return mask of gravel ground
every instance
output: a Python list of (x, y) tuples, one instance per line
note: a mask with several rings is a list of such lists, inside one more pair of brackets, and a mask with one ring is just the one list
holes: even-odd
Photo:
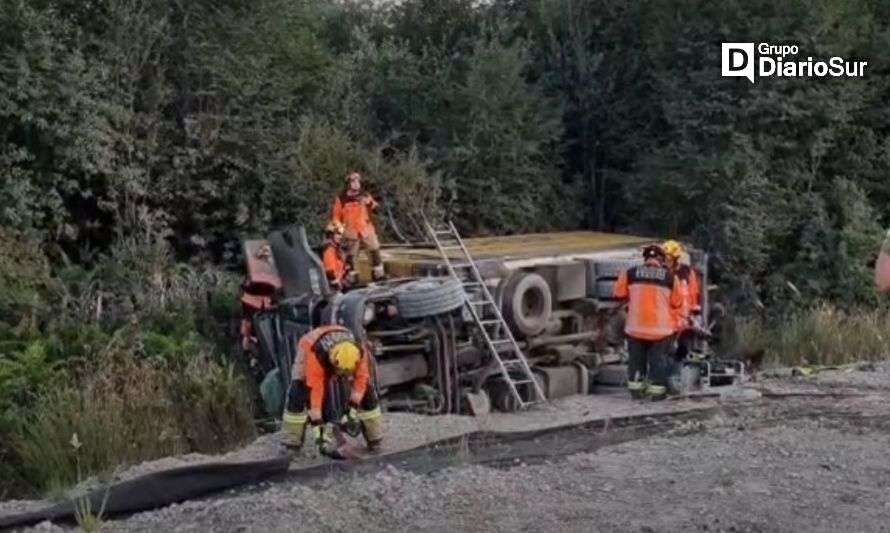
[[(326, 486), (311, 488), (294, 483), (274, 484), (249, 494), (230, 493), (208, 501), (188, 502), (107, 524), (105, 531), (295, 531), (303, 524), (315, 531), (456, 531), (537, 531), (541, 530), (578, 531), (890, 531), (890, 463), (886, 461), (890, 440), (890, 365), (880, 365), (870, 372), (828, 372), (802, 380), (771, 378), (755, 385), (771, 391), (866, 392), (866, 396), (837, 399), (817, 398), (762, 402), (733, 416), (721, 415), (652, 437), (604, 447), (594, 453), (574, 455), (547, 464), (518, 466), (504, 471), (466, 464), (425, 476), (391, 468), (369, 476), (348, 476), (327, 480)], [(524, 415), (495, 414), (485, 417), (428, 417), (394, 413), (386, 416), (388, 452), (476, 430), (510, 431), (536, 429), (607, 417), (719, 406), (720, 398), (675, 401), (658, 404), (630, 402), (623, 396), (599, 395), (563, 399)], [(269, 435), (221, 459), (238, 460), (264, 458), (281, 453), (277, 435)], [(122, 478), (173, 466), (221, 458), (191, 455), (143, 464), (122, 474)], [(6, 502), (0, 510), (22, 510), (34, 502)], [(873, 415), (880, 424), (855, 416), (827, 416), (839, 410), (852, 415)], [(294, 463), (302, 465), (320, 461), (309, 452)], [(804, 419), (782, 419), (789, 411), (811, 413)], [(43, 523), (33, 531), (61, 530)]]
[[(476, 466), (457, 466), (426, 477), (390, 468), (369, 477), (331, 479), (328, 486), (315, 490), (298, 484), (277, 485), (257, 494), (229, 496), (206, 502), (193, 502), (113, 523), (110, 530), (132, 533), (162, 531), (295, 531), (301, 523), (315, 531), (545, 531), (586, 531), (643, 532), (654, 531), (863, 532), (890, 531), (890, 465), (886, 460), (890, 436), (885, 430), (821, 418), (762, 423), (763, 412), (737, 418), (718, 418), (685, 435), (684, 431), (603, 448), (596, 453), (574, 455), (552, 463), (499, 470)], [(890, 409), (877, 413), (890, 417)]]

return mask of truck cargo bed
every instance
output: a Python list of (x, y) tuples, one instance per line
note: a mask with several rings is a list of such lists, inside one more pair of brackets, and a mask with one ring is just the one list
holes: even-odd
[[(606, 252), (634, 250), (643, 245), (656, 240), (651, 238), (618, 234), (580, 231), (570, 232), (527, 234), (466, 239), (465, 242), (471, 254), (476, 261), (496, 260), (504, 263), (554, 259), (582, 257)], [(396, 246), (386, 248), (382, 253), (387, 272), (392, 276), (402, 277), (423, 276), (442, 263), (438, 252), (434, 247)], [(456, 259), (461, 257), (460, 252), (455, 250), (449, 256)], [(368, 265), (360, 264), (360, 270), (364, 271)], [(365, 263), (364, 256), (360, 263)]]

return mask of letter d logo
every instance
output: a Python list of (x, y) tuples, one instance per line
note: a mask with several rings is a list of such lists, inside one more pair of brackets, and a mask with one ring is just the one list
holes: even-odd
[(750, 80), (752, 84), (755, 83), (754, 76), (754, 43), (722, 43), (722, 76), (727, 77), (746, 77)]

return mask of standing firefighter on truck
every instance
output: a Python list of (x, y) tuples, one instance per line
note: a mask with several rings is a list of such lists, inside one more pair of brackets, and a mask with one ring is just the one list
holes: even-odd
[(361, 174), (357, 172), (352, 172), (347, 176), (344, 190), (336, 198), (333, 206), (332, 221), (342, 223), (346, 228), (344, 237), (347, 254), (347, 260), (351, 276), (356, 275), (355, 261), (362, 246), (367, 249), (372, 265), (372, 276), (375, 281), (384, 279), (384, 269), (380, 249), (380, 245), (370, 213), (379, 205), (373, 197), (364, 189)]
[(666, 399), (669, 369), (668, 360), (673, 346), (677, 315), (683, 302), (679, 280), (666, 265), (666, 254), (661, 246), (649, 245), (643, 250), (644, 264), (630, 268), (620, 276), (615, 288), (615, 297), (628, 302), (628, 308), (625, 326), (629, 352), (628, 375), (628, 388), (633, 398), (638, 399), (648, 396), (653, 401)]
[(335, 422), (324, 418), (326, 399), (330, 405), (334, 398), (325, 398), (326, 392), (339, 390), (338, 386), (344, 379), (351, 380), (351, 392), (349, 396), (350, 411), (348, 418), (358, 420), (369, 451), (378, 451), (382, 438), (382, 414), (376, 389), (371, 382), (369, 368), (371, 354), (359, 344), (349, 330), (341, 326), (323, 326), (310, 331), (299, 340), (297, 351), (292, 370), (292, 382), (288, 391), (287, 404), (283, 417), (284, 444), (291, 449), (301, 449), (307, 422), (311, 426), (313, 439), (322, 454), (336, 457), (336, 451), (332, 449), (333, 439), (325, 427), (325, 422)]

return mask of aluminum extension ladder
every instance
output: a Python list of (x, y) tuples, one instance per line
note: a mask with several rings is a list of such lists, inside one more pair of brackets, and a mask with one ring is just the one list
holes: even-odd
[[(453, 223), (449, 220), (445, 228), (439, 229), (432, 226), (422, 213), (424, 227), (437, 248), (451, 277), (462, 283), (464, 296), (464, 303), (488, 351), (500, 367), (501, 374), (520, 410), (545, 401), (545, 396), (516, 340), (505, 321), (497, 303), (488, 289), (476, 265)], [(532, 385), (534, 397), (530, 400), (525, 400), (520, 392), (521, 385)], [(459, 265), (454, 265), (448, 255), (449, 251), (459, 251), (465, 261)], [(458, 268), (466, 271), (463, 276), (458, 274)], [(494, 314), (494, 318), (483, 318)]]

